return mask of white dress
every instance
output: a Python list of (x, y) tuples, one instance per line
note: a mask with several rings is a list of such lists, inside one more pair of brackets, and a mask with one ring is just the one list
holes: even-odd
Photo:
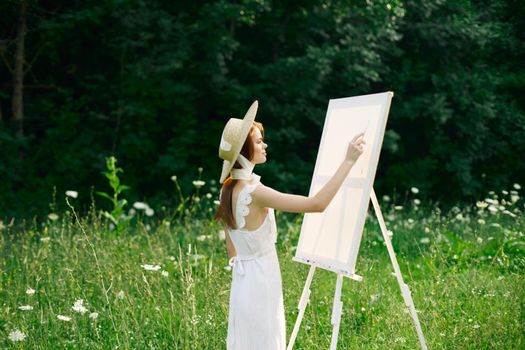
[(228, 323), (227, 350), (234, 350), (284, 350), (286, 342), (284, 309), (280, 268), (275, 246), (277, 233), (274, 213), (273, 209), (269, 209), (268, 213), (263, 223), (256, 230), (250, 231), (244, 230), (245, 224), (245, 217), (249, 212), (249, 205), (252, 199), (251, 194), (259, 183), (246, 185), (239, 193), (235, 210), (235, 217), (238, 228), (228, 230), (236, 251), (237, 255), (229, 261), (233, 268)]

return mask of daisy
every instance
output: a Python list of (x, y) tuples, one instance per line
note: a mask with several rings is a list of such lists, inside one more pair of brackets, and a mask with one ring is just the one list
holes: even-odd
[(162, 268), (158, 265), (154, 265), (144, 264), (146, 265), (141, 265), (145, 270), (152, 271), (157, 271), (161, 269)]
[(148, 205), (142, 202), (135, 202), (133, 205), (133, 206), (135, 209), (144, 210), (149, 207), (148, 206)]
[(19, 306), (18, 309), (25, 311), (28, 311), (33, 309), (33, 306), (29, 305), (21, 305), (23, 306)]
[(71, 318), (67, 316), (61, 315), (57, 315), (57, 318), (60, 320), (68, 322), (72, 319)]
[(88, 311), (87, 308), (84, 307), (83, 303), (83, 299), (79, 299), (77, 300), (76, 300), (72, 308), (73, 310), (82, 314), (83, 314)]
[(35, 290), (31, 288), (29, 288), (26, 290), (26, 294), (29, 295), (33, 295), (35, 292)]
[(24, 333), (17, 329), (16, 329), (9, 334), (9, 339), (14, 342), (18, 341), (22, 341), (24, 340), (26, 336)]
[(429, 244), (430, 242), (430, 238), (426, 237), (424, 237), (420, 239), (420, 243), (423, 244)]
[(201, 180), (196, 180), (191, 183), (197, 188), (199, 188), (205, 185), (205, 182)]
[(99, 314), (97, 312), (93, 312), (89, 314), (89, 318), (91, 318), (93, 320), (97, 319), (97, 318)]
[(69, 190), (65, 192), (66, 194), (66, 196), (73, 198), (77, 198), (78, 196), (78, 192), (76, 191)]

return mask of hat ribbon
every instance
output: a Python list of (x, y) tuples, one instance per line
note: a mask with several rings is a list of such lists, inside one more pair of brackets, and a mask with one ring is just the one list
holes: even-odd
[(252, 180), (258, 176), (254, 174), (253, 175), (253, 171), (255, 164), (250, 161), (245, 157), (241, 154), (240, 153), (237, 159), (242, 168), (240, 169), (232, 169), (231, 173), (233, 179)]

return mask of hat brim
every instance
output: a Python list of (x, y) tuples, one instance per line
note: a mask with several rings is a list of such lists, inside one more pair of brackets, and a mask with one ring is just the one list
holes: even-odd
[(252, 104), (246, 113), (243, 119), (243, 123), (241, 129), (242, 131), (238, 134), (242, 141), (236, 144), (236, 148), (233, 150), (233, 154), (232, 161), (224, 160), (223, 163), (223, 167), (220, 179), (220, 184), (224, 182), (230, 173), (241, 151), (245, 141), (248, 136), (256, 116), (258, 108), (258, 102), (256, 99)]

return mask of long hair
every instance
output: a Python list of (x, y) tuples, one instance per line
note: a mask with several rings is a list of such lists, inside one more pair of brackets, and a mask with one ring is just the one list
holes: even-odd
[[(219, 220), (231, 228), (237, 228), (232, 206), (232, 200), (233, 190), (238, 181), (230, 176), (224, 182), (221, 190), (220, 203), (214, 218)], [(262, 124), (258, 122), (254, 122), (247, 137), (243, 145), (240, 153), (250, 161), (254, 158), (254, 147), (252, 139), (252, 136), (256, 129), (259, 129), (264, 138), (264, 129)], [(243, 167), (236, 161), (233, 167), (235, 169), (239, 169)]]

